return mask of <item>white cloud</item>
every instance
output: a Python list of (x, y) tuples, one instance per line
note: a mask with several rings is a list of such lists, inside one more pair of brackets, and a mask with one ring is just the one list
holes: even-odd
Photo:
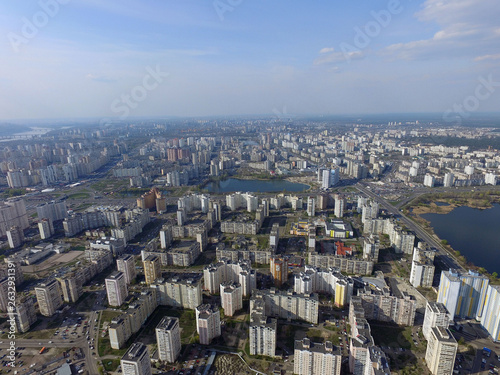
[(362, 59), (366, 56), (363, 51), (341, 51), (335, 52), (334, 48), (322, 48), (319, 53), (323, 56), (318, 57), (314, 62), (315, 65), (319, 65), (336, 63), (341, 62), (348, 62), (352, 60), (357, 60)]
[(476, 57), (474, 60), (476, 61), (493, 60), (499, 60), (500, 58), (500, 53), (498, 54), (490, 54)]
[(382, 54), (390, 55), (400, 59), (413, 60), (435, 58), (473, 58), (477, 56), (489, 55), (493, 51), (499, 50), (500, 42), (500, 34), (498, 30), (498, 20), (500, 16), (500, 8), (497, 0), (426, 0), (423, 9), (415, 15), (421, 22), (432, 22), (440, 26), (440, 30), (434, 34), (432, 38), (390, 45), (384, 50)]

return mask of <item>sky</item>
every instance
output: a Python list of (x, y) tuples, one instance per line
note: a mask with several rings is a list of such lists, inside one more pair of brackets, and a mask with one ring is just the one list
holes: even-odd
[(391, 0), (387, 1), (277, 0), (25, 0), (0, 2), (0, 120), (60, 118), (119, 118), (123, 120), (138, 116), (195, 116), (285, 114), (345, 114), (427, 112), (443, 113), (444, 117), (484, 111), (498, 111), (500, 100), (500, 9), (497, 0)]

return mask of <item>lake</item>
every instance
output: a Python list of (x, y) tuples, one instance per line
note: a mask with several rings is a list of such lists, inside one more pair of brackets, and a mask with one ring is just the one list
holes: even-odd
[(440, 239), (445, 239), (456, 250), (466, 257), (468, 261), (479, 267), (483, 267), (490, 273), (496, 272), (500, 274), (500, 237), (497, 232), (500, 228), (500, 204), (494, 204), (492, 208), (481, 210), (464, 206), (455, 208), (449, 214), (438, 214), (432, 213), (420, 215), (425, 219), (429, 221)]
[(299, 183), (295, 183), (284, 180), (247, 180), (230, 178), (222, 181), (208, 183), (203, 189), (209, 192), (214, 193), (244, 192), (304, 192), (309, 188), (309, 185)]

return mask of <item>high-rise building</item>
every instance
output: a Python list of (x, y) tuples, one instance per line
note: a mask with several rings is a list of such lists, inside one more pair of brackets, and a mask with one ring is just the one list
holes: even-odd
[(366, 259), (371, 259), (375, 262), (378, 262), (380, 245), (379, 237), (376, 235), (371, 234), (367, 237), (365, 237), (363, 245), (363, 257)]
[(143, 261), (143, 265), (145, 277), (146, 284), (151, 284), (157, 279), (162, 276), (161, 275), (161, 267), (160, 258), (156, 256), (150, 255)]
[(340, 349), (332, 344), (329, 340), (324, 343), (314, 343), (308, 337), (301, 340), (295, 340), (294, 351), (294, 374), (303, 375), (340, 375), (341, 371), (341, 360), (342, 358)]
[(123, 375), (152, 375), (151, 364), (149, 356), (149, 352), (147, 346), (141, 343), (135, 342), (131, 346), (122, 358), (121, 361), (121, 367)]
[(121, 306), (126, 298), (128, 293), (127, 286), (124, 273), (119, 271), (115, 271), (105, 279), (105, 282), (108, 300), (109, 305), (117, 307)]
[(462, 273), (458, 270), (450, 269), (451, 270), (442, 272), (439, 287), (437, 301), (443, 303), (452, 316), (463, 318), (467, 317), (479, 319), (481, 318), (483, 307), (489, 282), (488, 278), (470, 270), (466, 273)]
[(25, 297), (18, 298), (16, 302), (16, 313), (15, 318), (17, 331), (22, 333), (26, 332), (30, 329), (31, 325), (37, 321), (36, 313), (32, 296), (23, 296)]
[(445, 173), (445, 175), (443, 181), (444, 187), (449, 187), (453, 186), (454, 180), (454, 174), (450, 172), (449, 173)]
[(64, 301), (73, 303), (77, 301), (83, 293), (82, 285), (82, 281), (80, 280), (75, 272), (70, 272), (61, 277), (56, 278), (60, 284), (60, 286), (63, 296)]
[(249, 339), (250, 355), (263, 355), (271, 357), (275, 356), (276, 343), (277, 337), (277, 320), (266, 316), (262, 310), (257, 312), (252, 312), (251, 317), (249, 331)]
[(288, 263), (287, 259), (275, 256), (270, 257), (270, 267), (271, 275), (273, 279), (276, 286), (279, 287), (288, 280)]
[(332, 186), (331, 183), (331, 171), (327, 169), (328, 170), (322, 170), (322, 181), (321, 179), (322, 185), (322, 189), (328, 189)]
[(160, 244), (162, 249), (167, 249), (170, 245), (172, 242), (173, 237), (172, 234), (172, 226), (170, 225), (163, 225), (160, 231)]
[(8, 278), (4, 278), (0, 280), (0, 310), (4, 312), (8, 312), (8, 301), (9, 303), (8, 294), (9, 282)]
[(54, 229), (52, 220), (48, 218), (43, 218), (42, 220), (38, 222), (38, 227), (41, 240), (42, 239), (47, 239), (51, 237), (54, 233)]
[(426, 305), (422, 332), (426, 340), (429, 341), (432, 328), (438, 327), (447, 328), (449, 327), (449, 323), (453, 320), (446, 308), (442, 303), (428, 301)]
[(18, 198), (12, 199), (6, 201), (0, 202), (0, 236), (6, 235), (7, 230), (14, 226), (18, 226), (22, 230), (23, 230), (29, 227), (28, 217), (27, 215), (25, 203), (23, 199)]
[(433, 263), (436, 251), (434, 250), (428, 250), (422, 249), (415, 247), (413, 255), (411, 271), (410, 276), (410, 283), (415, 287), (419, 287), (419, 286), (427, 288), (432, 287), (434, 275), (435, 268)]
[(274, 223), (271, 230), (270, 235), (270, 240), (269, 244), (271, 248), (271, 249), (275, 250), (278, 248), (279, 240), (279, 223)]
[(10, 248), (16, 248), (21, 246), (24, 242), (24, 235), (23, 231), (20, 227), (16, 226), (13, 226), (6, 232), (8, 241)]
[(315, 216), (315, 210), (316, 202), (315, 198), (311, 197), (308, 197), (307, 202), (307, 212), (308, 216), (313, 217)]
[(344, 214), (345, 200), (341, 195), (337, 194), (335, 196), (335, 202), (334, 213), (337, 218), (342, 218)]
[(481, 324), (484, 329), (491, 335), (492, 340), (496, 342), (500, 342), (500, 286), (496, 285), (489, 285), (487, 291), (486, 301), (484, 307), (481, 319)]
[(45, 284), (40, 284), (39, 286), (35, 287), (35, 291), (40, 311), (41, 314), (45, 316), (50, 317), (62, 306), (63, 302), (61, 296), (61, 292), (59, 287), (59, 283), (55, 279)]
[(136, 277), (135, 259), (133, 255), (125, 255), (117, 259), (117, 270), (120, 271), (124, 274), (126, 283), (128, 286)]
[(237, 262), (233, 262), (224, 257), (223, 259), (217, 263), (208, 265), (204, 269), (204, 289), (209, 291), (209, 293), (214, 294), (220, 291), (220, 284), (230, 281), (239, 283), (241, 285), (243, 297), (250, 297), (252, 290), (256, 288), (256, 273), (251, 267), (251, 262), (248, 260), (241, 260)]
[(233, 316), (235, 312), (243, 308), (242, 292), (242, 288), (239, 283), (235, 282), (228, 281), (220, 284), (221, 305), (224, 310), (224, 316)]
[(171, 363), (175, 362), (181, 350), (181, 341), (179, 323), (179, 318), (165, 316), (160, 322), (156, 328), (156, 336), (158, 348), (159, 359)]
[(48, 202), (41, 204), (36, 207), (38, 218), (41, 220), (45, 218), (52, 220), (52, 222), (63, 219), (68, 217), (66, 201), (61, 200), (59, 201), (54, 201)]
[(197, 331), (199, 335), (200, 344), (205, 345), (209, 345), (213, 339), (221, 335), (220, 316), (220, 312), (217, 306), (209, 304), (202, 304), (196, 308), (196, 319)]
[(458, 345), (455, 339), (451, 333), (447, 328), (439, 327), (431, 328), (425, 358), (426, 363), (430, 371), (434, 375), (448, 375), (453, 373), (456, 354), (457, 353)]
[(192, 274), (185, 273), (181, 274), (178, 274), (165, 280), (161, 278), (150, 286), (156, 291), (158, 298), (158, 304), (185, 308), (194, 310), (198, 306), (202, 304), (201, 274)]

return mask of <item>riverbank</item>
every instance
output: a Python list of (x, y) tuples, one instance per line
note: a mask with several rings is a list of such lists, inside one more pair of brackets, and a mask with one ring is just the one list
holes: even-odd
[[(454, 256), (465, 269), (470, 269), (475, 270), (489, 277), (492, 284), (499, 284), (498, 274), (494, 270), (490, 270), (491, 274), (483, 267), (475, 265), (472, 261), (450, 245), (447, 240), (453, 238), (456, 246), (458, 237), (448, 233), (444, 238), (437, 235), (436, 231), (431, 222), (424, 217), (427, 214), (447, 215), (457, 208), (471, 208), (477, 210), (487, 210), (493, 208), (493, 204), (500, 204), (500, 193), (496, 192), (471, 192), (467, 193), (456, 193), (428, 194), (420, 197), (405, 207), (404, 212), (413, 220), (422, 226), (428, 232), (440, 240), (441, 244), (448, 252)], [(481, 264), (486, 265), (491, 264), (483, 260), (475, 260)], [(442, 232), (438, 224), (442, 224), (440, 218), (437, 225), (440, 232)], [(478, 229), (472, 233), (479, 233)], [(478, 218), (476, 222), (481, 222)], [(462, 239), (460, 243), (466, 240)], [(487, 215), (494, 215), (492, 213)]]

